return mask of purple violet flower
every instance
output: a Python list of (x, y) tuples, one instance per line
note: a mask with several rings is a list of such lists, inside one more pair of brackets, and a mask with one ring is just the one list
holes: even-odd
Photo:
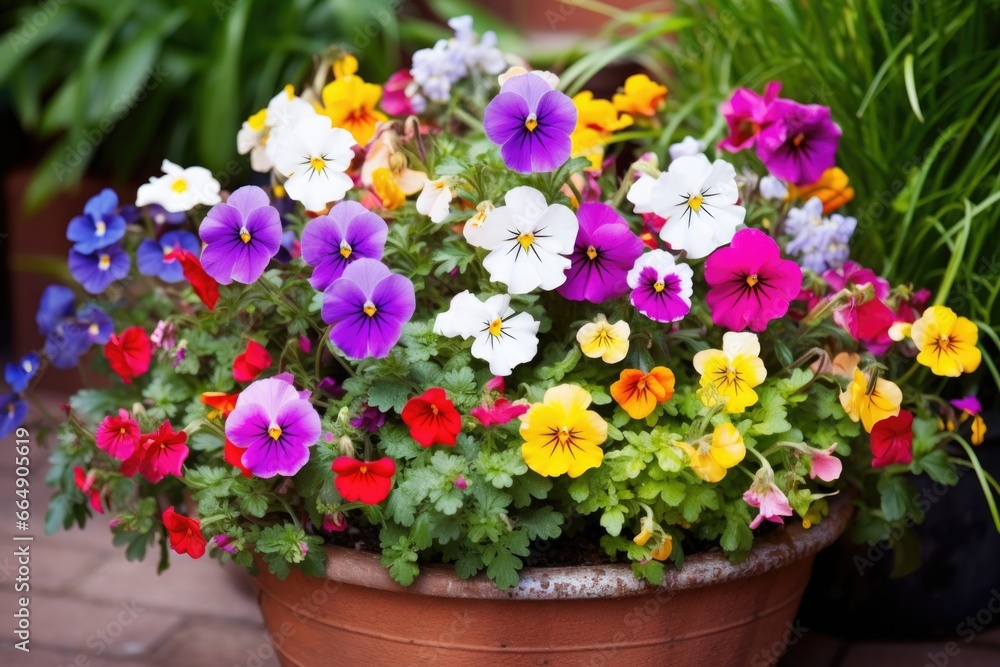
[(540, 76), (529, 72), (508, 79), (502, 86), (500, 92), (488, 105), (484, 114), (484, 131), (490, 140), (501, 147), (501, 155), (507, 167), (521, 174), (553, 171), (569, 159), (571, 152), (570, 135), (576, 126), (577, 112), (572, 100), (560, 91), (555, 90)]
[(657, 322), (673, 322), (681, 319), (687, 315), (691, 307), (693, 270), (687, 264), (678, 264), (669, 252), (662, 250), (654, 250), (641, 256), (627, 275), (627, 284), (631, 289), (630, 302), (645, 316)]
[(378, 432), (386, 422), (386, 414), (371, 406), (366, 403), (364, 403), (358, 415), (350, 419), (350, 425), (359, 430), (366, 430), (373, 433)]
[(804, 105), (787, 99), (777, 99), (770, 107), (757, 140), (757, 154), (772, 175), (799, 185), (809, 184), (819, 180), (825, 170), (834, 166), (841, 130), (830, 118), (830, 108), (819, 105)]
[(572, 264), (566, 272), (566, 282), (558, 288), (558, 293), (569, 300), (599, 303), (622, 296), (628, 292), (626, 276), (643, 251), (644, 244), (630, 229), (627, 222), (611, 207), (602, 203), (582, 203), (577, 212), (579, 227), (573, 251), (569, 256)]
[(97, 250), (91, 254), (83, 254), (75, 250), (70, 250), (68, 260), (70, 273), (83, 287), (86, 291), (92, 294), (100, 294), (114, 281), (123, 279), (128, 275), (131, 264), (130, 256), (120, 247), (116, 245), (112, 245)]
[(7, 383), (15, 393), (20, 393), (24, 391), (37, 372), (41, 364), (41, 360), (37, 353), (31, 352), (26, 355), (16, 362), (10, 362), (6, 364), (4, 377)]
[(253, 382), (239, 396), (235, 408), (226, 420), (226, 436), (235, 446), (246, 450), (242, 455), (242, 463), (252, 474), (262, 478), (269, 478), (278, 475), (293, 476), (305, 465), (309, 457), (309, 448), (317, 442), (321, 433), (320, 417), (308, 399), (308, 392), (298, 392), (291, 383), (282, 378), (273, 377)]
[(16, 394), (8, 394), (0, 398), (0, 439), (5, 439), (22, 425), (27, 416), (28, 408), (27, 403)]
[(232, 193), (226, 202), (213, 206), (199, 228), (200, 238), (208, 245), (202, 253), (201, 262), (207, 274), (221, 284), (229, 284), (234, 281), (244, 284), (251, 284), (260, 278), (270, 261), (277, 253), (281, 245), (282, 228), (278, 211), (272, 206), (264, 190), (256, 186), (244, 186)]
[(333, 207), (328, 215), (319, 216), (310, 221), (303, 230), (301, 243), (303, 260), (315, 269), (309, 281), (315, 289), (323, 291), (342, 275), (348, 265), (362, 258), (381, 260), (388, 232), (387, 223), (356, 201), (342, 201)]
[(136, 259), (139, 273), (149, 276), (155, 276), (166, 282), (173, 283), (184, 280), (182, 265), (175, 259), (166, 260), (164, 256), (179, 248), (187, 250), (197, 256), (201, 249), (201, 243), (194, 234), (184, 231), (168, 231), (161, 236), (159, 240), (153, 239), (146, 239), (141, 242), (136, 251)]
[(126, 229), (126, 222), (116, 211), (118, 207), (118, 196), (113, 190), (106, 188), (86, 202), (83, 215), (72, 218), (67, 229), (67, 239), (74, 242), (73, 249), (81, 254), (88, 255), (97, 250), (116, 243), (124, 236)]
[(415, 310), (415, 293), (413, 285), (405, 276), (392, 274), (387, 266), (374, 259), (362, 258), (348, 265), (340, 278), (333, 282), (323, 295), (322, 319), (332, 327), (330, 338), (349, 358), (358, 359), (369, 357), (381, 358), (386, 356), (399, 339), (404, 324), (409, 321)]

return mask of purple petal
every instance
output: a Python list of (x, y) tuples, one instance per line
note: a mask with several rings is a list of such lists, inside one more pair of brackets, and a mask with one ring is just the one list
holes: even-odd
[(119, 200), (115, 191), (109, 188), (105, 188), (100, 192), (89, 199), (84, 206), (84, 213), (96, 220), (100, 219), (104, 219), (112, 215), (118, 207)]
[(370, 296), (379, 282), (391, 274), (390, 269), (378, 260), (363, 258), (350, 264), (344, 271), (342, 278), (358, 285), (366, 296)]
[(260, 246), (270, 252), (270, 256), (276, 254), (281, 244), (282, 227), (279, 215), (276, 208), (269, 206), (254, 209), (245, 219), (245, 223), (253, 243)]
[(210, 244), (224, 242), (238, 236), (243, 224), (243, 217), (237, 209), (225, 202), (214, 206), (208, 213), (199, 228), (199, 234), (203, 243)]
[(500, 94), (512, 93), (522, 98), (526, 101), (529, 112), (537, 109), (541, 98), (554, 89), (540, 76), (528, 73), (510, 78), (502, 85)]
[(573, 132), (577, 122), (577, 110), (571, 99), (560, 91), (550, 90), (541, 97), (537, 106), (536, 115), (539, 126), (554, 134), (564, 134), (568, 135)]
[(513, 171), (523, 174), (532, 173), (531, 133), (524, 127), (501, 146), (501, 156), (506, 166)]
[(530, 150), (532, 171), (536, 173), (554, 171), (569, 159), (571, 152), (571, 140), (569, 135), (557, 128), (545, 127), (540, 123), (532, 133)]
[(241, 219), (246, 219), (256, 209), (269, 206), (270, 200), (267, 194), (262, 188), (255, 186), (244, 186), (239, 188), (231, 194), (227, 200), (227, 204), (235, 209), (239, 212)]
[(519, 131), (526, 130), (524, 124), (530, 113), (527, 101), (521, 96), (511, 93), (502, 92), (489, 103), (485, 111), (483, 126), (487, 137), (495, 144), (504, 145), (514, 137)]

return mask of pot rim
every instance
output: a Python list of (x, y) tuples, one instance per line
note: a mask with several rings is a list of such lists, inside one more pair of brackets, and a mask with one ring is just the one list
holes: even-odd
[(380, 562), (379, 554), (331, 545), (325, 546), (328, 557), (325, 578), (335, 582), (391, 592), (437, 597), (497, 600), (548, 600), (617, 598), (693, 589), (759, 575), (810, 557), (831, 544), (844, 532), (853, 510), (851, 496), (842, 493), (832, 499), (828, 516), (816, 526), (806, 529), (798, 523), (777, 528), (756, 541), (746, 559), (738, 565), (733, 565), (718, 547), (687, 557), (681, 570), (667, 569), (662, 586), (655, 586), (635, 576), (629, 564), (615, 564), (594, 566), (530, 567), (520, 570), (520, 583), (508, 590), (500, 590), (482, 573), (468, 580), (459, 579), (451, 566), (444, 564), (422, 564), (420, 573), (412, 585), (405, 587), (393, 580)]

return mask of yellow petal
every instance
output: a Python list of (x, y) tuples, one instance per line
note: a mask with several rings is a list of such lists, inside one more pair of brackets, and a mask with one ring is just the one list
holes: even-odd
[(747, 453), (742, 436), (732, 424), (727, 422), (716, 427), (713, 433), (712, 440), (711, 457), (721, 466), (726, 469), (733, 467), (742, 461)]

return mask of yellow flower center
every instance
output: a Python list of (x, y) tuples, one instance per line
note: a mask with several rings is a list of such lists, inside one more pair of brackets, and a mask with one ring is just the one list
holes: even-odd
[(109, 270), (111, 261), (110, 259), (110, 255), (106, 254), (102, 254), (99, 258), (98, 268), (103, 271)]
[(499, 337), (501, 333), (502, 329), (502, 321), (500, 318), (496, 318), (490, 323), (489, 328), (489, 332), (491, 336), (495, 337)]
[(120, 434), (123, 435), (126, 433), (126, 429), (123, 427), (121, 427), (120, 430)]
[(99, 220), (95, 222), (95, 232), (96, 236), (101, 237), (105, 235), (107, 228), (106, 224), (103, 220)]
[(800, 147), (804, 140), (804, 134), (800, 133), (793, 138), (793, 143), (796, 148)]
[(282, 429), (276, 425), (269, 428), (268, 431), (269, 436), (274, 440), (278, 440), (282, 434)]
[(951, 345), (951, 341), (948, 335), (942, 335), (938, 340), (937, 344), (941, 351), (947, 353)]
[(369, 301), (364, 307), (363, 311), (367, 316), (372, 317), (376, 314), (377, 308)]
[(95, 323), (90, 325), (88, 329), (88, 331), (91, 336), (95, 336), (99, 334), (100, 330), (99, 326)]
[(533, 234), (529, 233), (525, 233), (518, 236), (517, 240), (524, 250), (527, 251), (533, 243), (535, 238)]
[(163, 250), (163, 254), (166, 255), (170, 254), (173, 251), (173, 247), (168, 245), (169, 246), (164, 246)]
[(171, 189), (177, 193), (184, 193), (188, 188), (188, 184), (186, 180), (182, 178), (178, 178), (171, 184)]
[(309, 162), (311, 168), (315, 171), (321, 171), (325, 169), (325, 162), (323, 158), (319, 157), (312, 157)]
[(571, 441), (572, 437), (569, 429), (565, 425), (559, 429), (557, 434), (557, 438), (560, 445), (564, 446)]
[(291, 101), (295, 96), (295, 90), (293, 84), (285, 84), (284, 91), (286, 95), (288, 100)]
[(759, 281), (758, 274), (752, 274), (746, 277), (746, 282), (750, 287), (754, 287)]
[(538, 124), (535, 114), (530, 114), (525, 121), (524, 126), (529, 132), (533, 132), (536, 128)]
[(659, 280), (654, 283), (653, 287), (654, 289), (657, 293), (662, 292), (665, 288), (665, 283), (661, 280)]
[(703, 196), (699, 194), (689, 198), (688, 203), (689, 208), (695, 211), (700, 211), (703, 201)]
[(341, 242), (340, 249), (340, 253), (344, 259), (349, 259), (352, 253), (352, 249), (350, 245), (345, 241)]
[(249, 243), (252, 237), (245, 225), (241, 229), (239, 235), (241, 239), (245, 244)]
[(247, 121), (249, 126), (256, 132), (260, 132), (264, 128), (267, 117), (267, 109), (265, 108), (250, 116)]
[(362, 465), (361, 467), (360, 465), (359, 472), (361, 474), (366, 474), (368, 469), (366, 465)]
[(594, 260), (597, 256), (597, 249), (592, 245), (587, 248), (586, 254), (590, 260)]

